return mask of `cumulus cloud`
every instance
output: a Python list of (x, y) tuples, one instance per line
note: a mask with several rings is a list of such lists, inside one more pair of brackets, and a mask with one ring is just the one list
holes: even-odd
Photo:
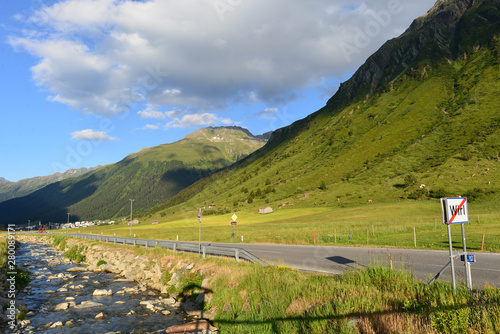
[(267, 108), (257, 114), (258, 117), (262, 119), (266, 119), (269, 120), (274, 119), (276, 118), (279, 111), (279, 109), (277, 108)]
[[(67, 0), (44, 7), (32, 13), (29, 17), (16, 16), (29, 27), (22, 36), (10, 36), (9, 43), (16, 49), (29, 52), (40, 60), (31, 69), (35, 82), (50, 92), (49, 99), (69, 106), (85, 113), (111, 117), (133, 108), (137, 103), (162, 105), (170, 109), (193, 110), (198, 111), (198, 122), (211, 123), (208, 111), (226, 109), (230, 104), (262, 102), (276, 105), (298, 98), (300, 89), (325, 84), (332, 78), (339, 78), (355, 69), (386, 40), (403, 32), (417, 12), (431, 7), (435, 0), (410, 1), (406, 0), (375, 0), (368, 2), (360, 0), (319, 0), (311, 2), (299, 0), (251, 1), (167, 0), (134, 1), (130, 0)], [(174, 118), (174, 125), (196, 123), (194, 115)], [(142, 116), (153, 111), (143, 111)], [(155, 114), (157, 119), (165, 114)]]
[(226, 125), (230, 125), (234, 123), (232, 120), (227, 118), (223, 119), (219, 117), (212, 113), (200, 113), (198, 114), (191, 114), (185, 115), (180, 118), (175, 118), (170, 122), (166, 124), (165, 128), (186, 128), (202, 126), (210, 126), (215, 125), (219, 123)]
[(144, 130), (157, 130), (161, 127), (158, 125), (148, 124), (144, 126), (143, 129)]
[(71, 134), (72, 135), (72, 139), (81, 140), (86, 140), (96, 142), (105, 142), (114, 141), (118, 139), (109, 135), (104, 131), (95, 131), (91, 129), (84, 129), (86, 130), (76, 131)]
[(161, 107), (157, 105), (152, 105), (150, 104), (143, 110), (137, 112), (137, 114), (140, 118), (153, 119), (158, 119), (162, 120), (167, 118), (168, 117), (174, 117), (179, 115), (180, 111), (172, 111), (162, 112), (158, 110)]

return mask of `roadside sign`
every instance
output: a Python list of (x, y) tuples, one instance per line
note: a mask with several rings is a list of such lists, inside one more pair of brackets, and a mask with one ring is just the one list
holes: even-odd
[(201, 207), (198, 211), (198, 215), (197, 218), (200, 223), (201, 221)]
[(468, 254), (467, 257), (467, 262), (475, 263), (473, 262), (475, 262), (475, 258), (474, 255), (470, 254)]
[(237, 225), (237, 222), (236, 221), (232, 221), (231, 223), (230, 221), (230, 225), (234, 225), (233, 226)]
[(231, 218), (232, 218), (233, 221), (236, 221), (238, 217), (237, 216), (236, 214), (233, 214)]
[(443, 198), (441, 200), (443, 212), (443, 224), (461, 224), (469, 222), (468, 213), (467, 198)]

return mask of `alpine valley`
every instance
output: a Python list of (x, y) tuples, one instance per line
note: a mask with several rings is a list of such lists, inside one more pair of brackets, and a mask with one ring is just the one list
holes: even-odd
[(0, 203), (1, 223), (26, 223), (28, 219), (32, 221), (43, 221), (64, 222), (69, 211), (71, 220), (84, 220), (103, 219), (125, 216), (130, 212), (129, 197), (134, 199), (134, 212), (140, 213), (167, 200), (196, 181), (241, 159), (264, 145), (268, 135), (254, 136), (245, 129), (237, 127), (201, 128), (177, 142), (144, 149), (129, 155), (117, 163), (104, 166), (80, 176), (52, 183), (23, 197), (13, 199)]

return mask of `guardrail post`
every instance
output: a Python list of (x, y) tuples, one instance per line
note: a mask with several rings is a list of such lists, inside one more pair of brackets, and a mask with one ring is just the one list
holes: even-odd
[(115, 236), (114, 241), (115, 246), (116, 244), (116, 240), (117, 238)]
[(173, 245), (173, 251), (175, 252), (177, 248), (177, 244), (175, 242)]
[(206, 256), (206, 246), (202, 246), (202, 250), (203, 258), (202, 256), (203, 260)]
[(145, 244), (145, 248), (148, 248), (148, 241), (146, 241)]
[(239, 249), (235, 249), (235, 254), (236, 262), (239, 262)]

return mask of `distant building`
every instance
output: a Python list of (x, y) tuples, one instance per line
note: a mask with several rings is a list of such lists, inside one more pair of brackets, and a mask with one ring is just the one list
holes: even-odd
[(263, 214), (272, 213), (273, 211), (274, 210), (270, 207), (263, 207), (259, 209), (259, 214)]
[(153, 220), (152, 223), (154, 225), (158, 224), (158, 220)]
[(128, 225), (138, 225), (140, 222), (136, 219), (133, 220), (128, 222)]

